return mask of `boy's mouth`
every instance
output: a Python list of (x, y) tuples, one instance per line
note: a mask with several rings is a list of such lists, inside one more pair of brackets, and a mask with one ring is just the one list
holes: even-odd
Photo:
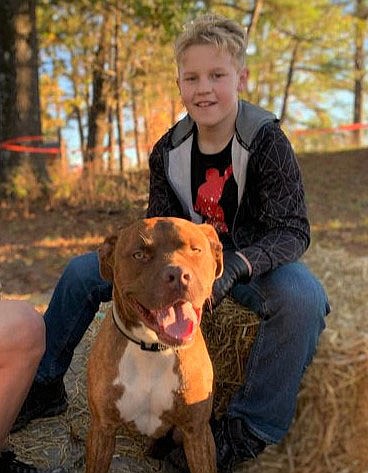
[(204, 108), (215, 105), (216, 103), (217, 102), (209, 101), (200, 101), (202, 102), (197, 102), (195, 105), (200, 108)]

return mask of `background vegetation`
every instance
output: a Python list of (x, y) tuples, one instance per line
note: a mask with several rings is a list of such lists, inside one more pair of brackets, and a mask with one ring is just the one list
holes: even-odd
[[(368, 0), (310, 0), (304, 3), (297, 0), (225, 0), (221, 1), (163, 0), (51, 0), (2, 0), (0, 7), (0, 111), (0, 143), (10, 139), (40, 136), (38, 146), (44, 141), (63, 143), (63, 156), (67, 164), (82, 163), (83, 168), (124, 174), (133, 162), (143, 168), (153, 144), (164, 131), (175, 122), (182, 108), (175, 82), (176, 73), (172, 50), (173, 41), (185, 21), (203, 12), (215, 11), (238, 21), (248, 29), (249, 39), (247, 64), (251, 73), (245, 98), (277, 113), (298, 148), (303, 149), (311, 142), (320, 149), (329, 147), (339, 140), (343, 146), (359, 145), (362, 141), (362, 129), (349, 134), (346, 143), (346, 134), (331, 139), (331, 135), (292, 135), (295, 129), (332, 127), (341, 122), (364, 122), (364, 95), (366, 91), (365, 61), (366, 57)], [(29, 160), (37, 177), (46, 181), (46, 164), (56, 156), (31, 152), (21, 154), (0, 146), (0, 182), (12, 181), (2, 194), (15, 194), (19, 187), (14, 180), (20, 162), (25, 158)]]

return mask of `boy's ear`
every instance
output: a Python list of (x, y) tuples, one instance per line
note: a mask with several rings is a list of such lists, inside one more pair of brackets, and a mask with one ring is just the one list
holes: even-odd
[(244, 67), (240, 70), (239, 74), (237, 91), (240, 92), (242, 92), (245, 88), (247, 83), (248, 75), (249, 70), (245, 67)]

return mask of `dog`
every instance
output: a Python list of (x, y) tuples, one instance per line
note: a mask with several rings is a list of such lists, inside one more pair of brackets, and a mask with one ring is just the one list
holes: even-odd
[(175, 217), (159, 217), (140, 220), (106, 239), (98, 251), (101, 276), (113, 284), (112, 309), (103, 321), (88, 359), (88, 400), (91, 419), (87, 440), (86, 461), (86, 473), (107, 473), (112, 460), (117, 430), (124, 425), (154, 439), (160, 439), (172, 431), (179, 433), (191, 473), (216, 473), (216, 450), (209, 422), (212, 410), (213, 390), (213, 369), (200, 328), (203, 307), (210, 298), (214, 281), (221, 276), (223, 269), (222, 246), (214, 228), (208, 224), (197, 224)]

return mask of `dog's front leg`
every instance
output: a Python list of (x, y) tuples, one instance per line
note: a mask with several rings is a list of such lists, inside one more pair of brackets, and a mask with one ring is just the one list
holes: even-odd
[(112, 459), (115, 447), (116, 429), (109, 427), (103, 427), (92, 421), (88, 433), (86, 455), (86, 473), (107, 473), (109, 469)]
[(217, 473), (216, 460), (216, 453), (215, 444), (210, 426), (206, 424), (201, 428), (196, 427), (194, 432), (189, 433), (183, 432), (183, 444), (189, 468), (191, 473)]

